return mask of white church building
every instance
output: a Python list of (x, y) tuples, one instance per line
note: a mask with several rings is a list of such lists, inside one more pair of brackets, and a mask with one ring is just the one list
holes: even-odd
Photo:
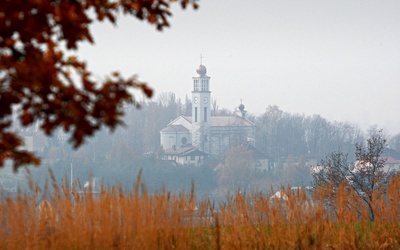
[(233, 116), (211, 116), (211, 104), (210, 77), (206, 75), (207, 71), (206, 67), (201, 64), (196, 69), (197, 75), (193, 77), (192, 104), (192, 116), (179, 116), (160, 131), (160, 137), (161, 145), (164, 150), (164, 158), (175, 161), (181, 164), (191, 164), (198, 165), (207, 155), (219, 158), (224, 156), (229, 150), (229, 149), (245, 142), (254, 141), (255, 133), (255, 124), (245, 117), (246, 113), (244, 105), (240, 104)]

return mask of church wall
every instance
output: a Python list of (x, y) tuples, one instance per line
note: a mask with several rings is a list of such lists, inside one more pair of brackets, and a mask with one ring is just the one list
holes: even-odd
[[(181, 147), (185, 145), (191, 144), (192, 142), (191, 136), (190, 132), (183, 132), (185, 133), (179, 132), (181, 133), (175, 132), (164, 132), (160, 134), (161, 139), (160, 137), (162, 147), (165, 149), (171, 148), (175, 145), (177, 147)], [(183, 144), (182, 141), (183, 138), (186, 138), (186, 144)]]
[(192, 142), (193, 146), (197, 147), (202, 151), (208, 154), (210, 153), (209, 146), (208, 146), (210, 138), (210, 128), (209, 124), (201, 124), (203, 125), (197, 124), (193, 124), (191, 132), (192, 134)]

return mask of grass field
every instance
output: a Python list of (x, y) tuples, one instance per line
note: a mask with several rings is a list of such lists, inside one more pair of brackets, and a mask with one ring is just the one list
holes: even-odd
[(293, 194), (288, 191), (286, 200), (271, 200), (263, 193), (237, 193), (216, 206), (209, 200), (196, 201), (194, 190), (187, 194), (174, 194), (163, 191), (151, 195), (141, 186), (139, 177), (134, 191), (127, 193), (119, 187), (103, 188), (100, 194), (80, 193), (70, 190), (67, 183), (53, 183), (54, 192), (49, 194), (47, 185), (40, 189), (31, 182), (31, 194), (20, 194), (14, 198), (2, 198), (0, 205), (0, 249), (400, 249), (400, 179), (393, 179), (389, 187), (387, 195), (382, 198), (377, 198), (373, 206), (376, 214), (375, 221), (370, 222), (364, 204), (359, 201), (354, 193), (340, 189), (335, 199), (329, 201), (334, 208), (325, 206), (322, 197), (329, 197), (330, 190), (319, 190), (311, 201), (308, 196), (301, 192)]

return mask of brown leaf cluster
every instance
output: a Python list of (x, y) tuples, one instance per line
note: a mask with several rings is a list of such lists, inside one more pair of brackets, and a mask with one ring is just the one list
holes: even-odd
[(0, 2), (0, 167), (4, 165), (4, 160), (9, 158), (14, 160), (14, 169), (27, 163), (39, 164), (39, 160), (31, 153), (21, 149), (22, 139), (16, 134), (11, 132), (12, 122), (11, 118), (17, 107), (19, 120), (23, 126), (28, 126), (40, 120), (41, 128), (47, 135), (51, 135), (59, 127), (72, 134), (70, 140), (75, 148), (82, 144), (85, 138), (92, 135), (103, 126), (113, 129), (122, 123), (123, 104), (136, 102), (131, 90), (138, 89), (148, 97), (152, 96), (153, 91), (146, 83), (138, 81), (135, 77), (125, 78), (115, 73), (102, 83), (95, 82), (85, 63), (75, 56), (67, 56), (68, 51), (77, 49), (80, 42), (94, 43), (89, 27), (93, 22), (107, 20), (113, 23), (117, 23), (117, 16), (121, 14), (147, 21), (159, 30), (169, 26), (170, 6), (171, 2), (179, 2), (183, 9), (190, 5), (197, 9), (197, 0), (181, 0), (177, 1), (155, 0), (51, 0), (5, 0)]

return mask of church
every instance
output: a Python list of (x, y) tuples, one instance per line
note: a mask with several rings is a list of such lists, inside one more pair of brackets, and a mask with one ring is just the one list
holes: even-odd
[(191, 116), (179, 116), (160, 131), (160, 137), (161, 145), (164, 151), (164, 159), (172, 160), (180, 164), (187, 164), (200, 165), (203, 159), (207, 157), (214, 157), (221, 160), (231, 148), (247, 142), (254, 141), (255, 133), (255, 124), (246, 118), (245, 106), (241, 103), (237, 108), (234, 115), (228, 116), (211, 116), (211, 103), (210, 78), (207, 74), (207, 69), (204, 65), (200, 64), (196, 69), (197, 76), (192, 77), (193, 90), (192, 88), (192, 111)]

